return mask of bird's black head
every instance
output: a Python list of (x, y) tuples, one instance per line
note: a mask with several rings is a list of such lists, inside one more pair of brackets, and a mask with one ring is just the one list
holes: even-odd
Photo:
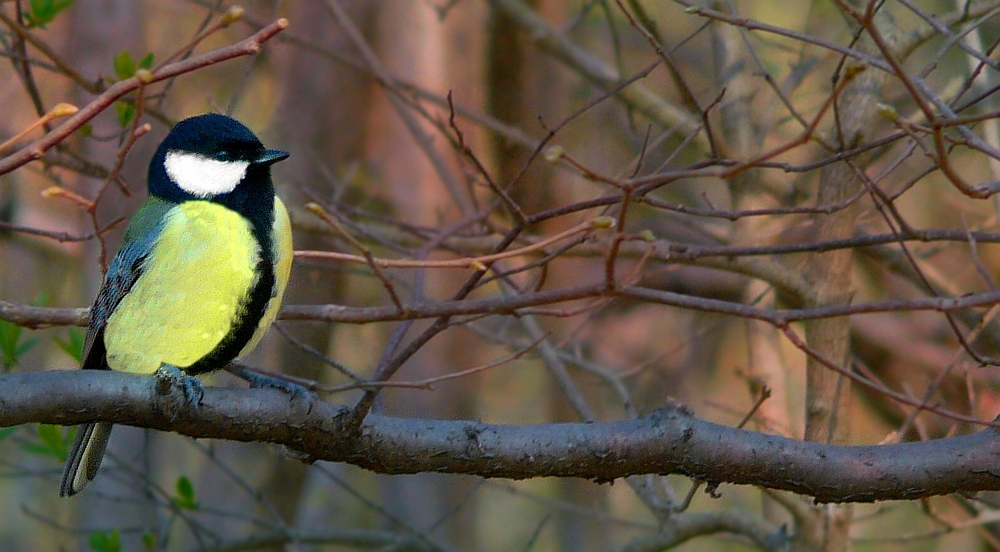
[(205, 114), (186, 119), (176, 124), (159, 147), (150, 165), (148, 179), (150, 195), (174, 202), (202, 199), (226, 204), (241, 212), (245, 210), (250, 202), (273, 197), (273, 188), (270, 177), (270, 165), (289, 156), (281, 150), (268, 150), (246, 126), (227, 116), (215, 114)]

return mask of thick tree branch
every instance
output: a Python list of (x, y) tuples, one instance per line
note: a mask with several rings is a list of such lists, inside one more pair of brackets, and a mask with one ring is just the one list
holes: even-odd
[(696, 418), (682, 406), (671, 406), (634, 421), (544, 424), (515, 426), (462, 421), (409, 419), (369, 414), (358, 433), (350, 433), (348, 409), (327, 402), (292, 399), (277, 390), (206, 388), (202, 404), (196, 409), (181, 400), (178, 392), (158, 393), (156, 378), (105, 371), (58, 371), (0, 375), (0, 428), (33, 422), (67, 424), (101, 420), (176, 432), (196, 437), (279, 443), (318, 460), (346, 462), (381, 473), (402, 474), (432, 471), (517, 479), (548, 476), (580, 477), (604, 482), (635, 474), (681, 474), (708, 481), (755, 485), (798, 492), (822, 502), (859, 502), (918, 498), (946, 493), (1000, 490), (1000, 437), (993, 428), (965, 436), (923, 442), (872, 446), (838, 446), (806, 442), (719, 425)]

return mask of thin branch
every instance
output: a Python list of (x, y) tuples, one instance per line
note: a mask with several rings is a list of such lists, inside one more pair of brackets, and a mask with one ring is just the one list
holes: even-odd
[(0, 159), (0, 175), (8, 173), (32, 161), (39, 159), (51, 148), (63, 140), (117, 100), (126, 94), (143, 86), (164, 80), (230, 59), (259, 53), (262, 44), (283, 30), (288, 26), (288, 21), (282, 18), (275, 21), (251, 36), (235, 44), (178, 62), (166, 65), (152, 72), (142, 80), (137, 76), (117, 82), (50, 132), (14, 153)]

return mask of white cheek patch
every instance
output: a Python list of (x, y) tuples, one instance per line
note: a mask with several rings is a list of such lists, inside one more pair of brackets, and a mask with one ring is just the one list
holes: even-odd
[(250, 163), (243, 161), (220, 161), (195, 153), (175, 150), (171, 150), (166, 153), (165, 164), (165, 169), (170, 179), (186, 192), (201, 198), (219, 195), (230, 192), (238, 185), (245, 175)]

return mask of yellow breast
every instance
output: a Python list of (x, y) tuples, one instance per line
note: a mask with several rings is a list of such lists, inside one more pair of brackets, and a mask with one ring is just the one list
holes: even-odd
[(250, 223), (238, 214), (220, 205), (205, 201), (184, 202), (169, 211), (161, 234), (145, 263), (145, 270), (109, 318), (104, 335), (108, 364), (112, 369), (136, 373), (154, 373), (163, 362), (182, 368), (191, 365), (212, 351), (228, 333), (239, 315), (242, 302), (255, 283), (259, 249), (251, 233)]

